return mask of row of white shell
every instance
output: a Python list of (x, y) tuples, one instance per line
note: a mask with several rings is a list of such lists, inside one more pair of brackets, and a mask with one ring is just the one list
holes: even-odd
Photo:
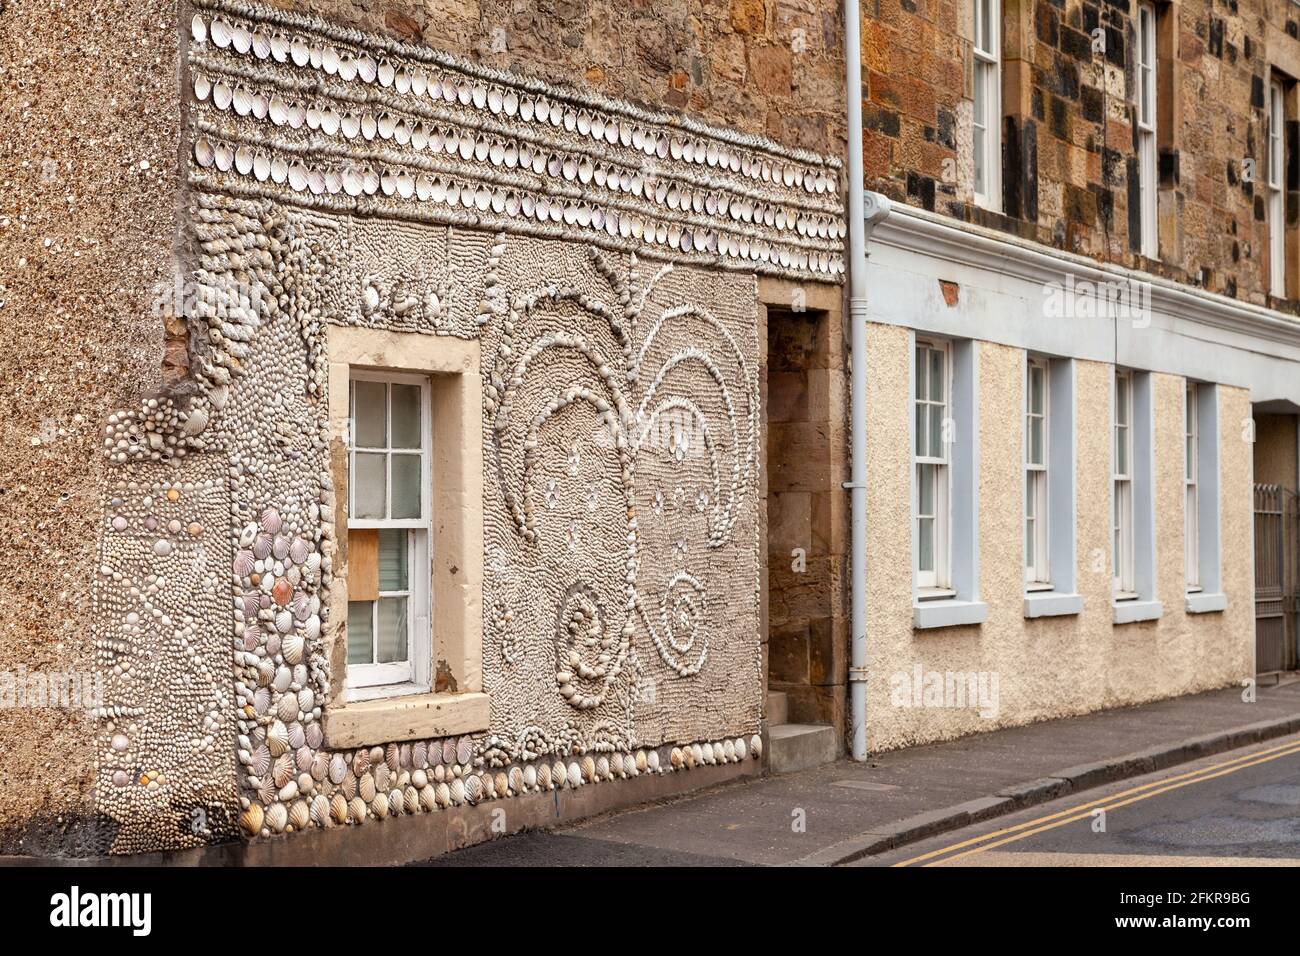
[(373, 109), (339, 112), (330, 102), (289, 102), (279, 93), (266, 93), (220, 75), (213, 78), (195, 70), (192, 90), (198, 102), (209, 102), (219, 110), (295, 129), (307, 128), (332, 137), (340, 135), (346, 139), (387, 140), (416, 150), (481, 162), (507, 169), (519, 169), (586, 186), (591, 184), (667, 206), (670, 210), (728, 217), (735, 221), (827, 240), (842, 240), (846, 232), (844, 221), (837, 215), (795, 211), (774, 202), (757, 201), (751, 196), (734, 196), (726, 190), (709, 190), (655, 176), (621, 163), (594, 161), (587, 155), (535, 148), (531, 145), (439, 126)]
[(749, 236), (712, 229), (684, 228), (679, 222), (659, 220), (583, 202), (563, 201), (482, 184), (465, 184), (424, 173), (413, 175), (409, 170), (355, 165), (310, 165), (243, 144), (233, 145), (204, 134), (195, 138), (194, 159), (200, 167), (230, 172), (317, 196), (345, 194), (351, 197), (382, 195), (511, 217), (521, 216), (539, 221), (603, 231), (609, 235), (692, 253), (711, 254), (834, 275), (843, 273), (843, 260), (830, 252), (785, 247)]
[(565, 128), (609, 145), (622, 144), (655, 156), (722, 169), (757, 180), (817, 194), (836, 194), (839, 179), (835, 171), (767, 157), (722, 142), (619, 118), (499, 84), (430, 70), (423, 64), (393, 63), (390, 59), (300, 35), (291, 38), (282, 33), (218, 17), (208, 19), (196, 14), (190, 26), (195, 44), (210, 42), (220, 49), (317, 70), (348, 82), (376, 83), (399, 92), (482, 109), (498, 114)]

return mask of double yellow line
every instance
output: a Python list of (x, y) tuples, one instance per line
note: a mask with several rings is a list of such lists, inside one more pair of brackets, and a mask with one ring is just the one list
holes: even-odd
[(1086, 803), (956, 843), (894, 864), (897, 868), (919, 864), (930, 866), (955, 861), (1090, 817), (1098, 809), (1109, 811), (1170, 791), (1225, 775), (1263, 763), (1300, 753), (1300, 741), (1293, 740), (1288, 743), (1271, 747), (1182, 774), (1138, 786)]

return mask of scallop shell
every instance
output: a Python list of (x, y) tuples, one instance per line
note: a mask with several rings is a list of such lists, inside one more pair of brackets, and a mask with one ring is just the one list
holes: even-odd
[(455, 740), (452, 738), (447, 738), (442, 743), (442, 763), (450, 765), (457, 762), (457, 749)]
[(401, 757), (401, 749), (399, 745), (395, 743), (391, 743), (386, 746), (384, 753), (384, 761), (390, 771), (395, 772), (399, 770), (402, 764)]
[(252, 552), (255, 558), (260, 561), (263, 561), (271, 555), (273, 538), (269, 534), (263, 533), (259, 533), (253, 542)]
[(286, 752), (275, 759), (272, 772), (275, 785), (282, 788), (295, 776), (295, 767), (292, 757)]
[(288, 547), (288, 555), (294, 564), (301, 565), (305, 562), (308, 556), (311, 552), (311, 546), (306, 540), (300, 537), (295, 537), (290, 543)]
[(450, 787), (444, 783), (440, 783), (435, 787), (436, 799), (438, 806), (445, 808), (451, 805), (451, 794)]
[(266, 822), (271, 831), (277, 833), (283, 832), (288, 822), (288, 811), (283, 803), (273, 803), (268, 809), (266, 813)]
[(281, 721), (275, 720), (271, 726), (267, 734), (266, 744), (273, 757), (277, 757), (289, 750), (289, 736), (287, 728)]
[(261, 687), (255, 692), (253, 705), (255, 713), (260, 716), (266, 714), (270, 706), (272, 699), (271, 690), (265, 687)]
[(386, 791), (389, 787), (392, 775), (387, 765), (381, 762), (373, 767), (372, 773), (369, 775), (373, 777), (375, 788), (381, 791)]
[(401, 791), (393, 790), (386, 795), (380, 794), (375, 801), (385, 803), (386, 813), (393, 816), (400, 816), (404, 809), (404, 799)]
[[(505, 786), (512, 792), (517, 794), (523, 792), (524, 778), (524, 772), (518, 767), (511, 767), (505, 777)], [(498, 791), (505, 789), (498, 782)]]
[(352, 771), (358, 776), (363, 774), (370, 768), (370, 761), (369, 750), (362, 749), (355, 752), (352, 761)]
[[(292, 634), (286, 634), (282, 640), (282, 652), (285, 660), (292, 664), (298, 664), (303, 660), (304, 642), (302, 635)], [(292, 614), (288, 612), (283, 612), (290, 622), (288, 626), (292, 628)]]
[(260, 834), (263, 826), (264, 814), (260, 804), (250, 803), (249, 807), (240, 814), (240, 825), (246, 834), (254, 837)]
[(491, 780), (492, 784), (491, 791), (493, 796), (499, 798), (503, 798), (509, 795), (511, 787), (510, 781), (505, 772), (499, 771), (492, 775), (484, 774), (485, 778)]
[(419, 792), (414, 786), (409, 786), (402, 792), (404, 811), (410, 814), (414, 814), (420, 810), (420, 801)]
[(609, 760), (606, 757), (602, 756), (596, 760), (595, 767), (595, 779), (607, 779), (611, 777), (611, 768)]
[(474, 742), (468, 737), (462, 737), (457, 744), (456, 749), (456, 759), (459, 764), (466, 765), (471, 761), (474, 753)]
[(258, 796), (264, 803), (269, 804), (273, 802), (277, 796), (277, 790), (271, 777), (267, 776), (260, 781), (257, 790)]
[(331, 801), (323, 794), (317, 794), (312, 800), (310, 806), (310, 816), (313, 823), (322, 828), (326, 827), (330, 824), (331, 808)]
[(317, 752), (311, 757), (309, 773), (315, 781), (320, 782), (324, 781), (329, 770), (329, 759), (327, 755), (321, 752)]
[(429, 751), (427, 744), (423, 741), (418, 741), (412, 746), (410, 759), (412, 767), (419, 769), (427, 768)]
[(584, 781), (582, 769), (578, 761), (574, 760), (567, 765), (566, 772), (566, 780), (569, 786), (576, 789), (582, 785)]
[(329, 802), (329, 808), (330, 816), (334, 823), (341, 825), (347, 822), (349, 810), (348, 801), (341, 793), (335, 793)]
[[(305, 732), (301, 724), (296, 721), (289, 724), (288, 731), (290, 745), (296, 750), (305, 746)], [(284, 699), (289, 702), (287, 706), (282, 702), (282, 713), (292, 708), (296, 717), (297, 707), (296, 698), (292, 695), (286, 695)]]
[(351, 799), (349, 806), (349, 814), (351, 819), (357, 823), (364, 823), (367, 817), (367, 804), (358, 796)]
[(298, 800), (290, 807), (288, 815), (288, 822), (295, 830), (300, 831), (306, 829), (310, 822), (310, 810), (305, 800)]
[(374, 777), (371, 773), (366, 773), (359, 778), (358, 789), (358, 795), (367, 803), (373, 801), (377, 791), (376, 782)]
[(258, 777), (265, 776), (272, 766), (273, 758), (269, 748), (265, 745), (260, 745), (253, 752), (251, 756), (250, 770)]
[(460, 804), (465, 802), (467, 794), (465, 781), (460, 778), (455, 778), (449, 783), (449, 788), (451, 799), (454, 804)]
[(660, 768), (660, 758), (657, 750), (652, 750), (646, 754), (647, 767), (650, 772), (658, 772)]
[(248, 578), (254, 573), (256, 564), (256, 559), (254, 555), (251, 551), (241, 550), (236, 555), (232, 564), (233, 570), (236, 576), (242, 579)]
[(522, 780), (524, 789), (529, 790), (535, 789), (539, 784), (539, 774), (537, 768), (530, 763), (522, 769)]
[(419, 789), (419, 799), (421, 808), (427, 812), (433, 811), (437, 806), (437, 792), (434, 786), (427, 784)]
[[(288, 724), (296, 721), (298, 711), (296, 695), (290, 694), (285, 694), (280, 697), (277, 707), (277, 714), (281, 720)], [(291, 728), (290, 733), (290, 745), (297, 747), (306, 741), (295, 741)]]
[(342, 781), (347, 771), (347, 762), (341, 753), (336, 753), (330, 757), (329, 770), (329, 780), (336, 785)]
[(472, 805), (477, 803), (483, 796), (483, 783), (477, 775), (471, 775), (464, 779), (463, 788), (466, 801)]
[(346, 798), (350, 800), (357, 796), (358, 782), (358, 778), (350, 768), (345, 772), (343, 780), (339, 784), (339, 788)]
[(598, 778), (597, 764), (592, 757), (589, 755), (583, 757), (579, 765), (582, 782), (595, 782)]

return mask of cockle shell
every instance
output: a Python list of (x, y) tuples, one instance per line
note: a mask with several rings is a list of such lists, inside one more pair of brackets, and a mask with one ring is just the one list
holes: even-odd
[(311, 758), (309, 771), (313, 779), (318, 782), (323, 782), (329, 770), (329, 759), (327, 755), (321, 752), (315, 752)]
[(451, 794), (450, 787), (444, 783), (439, 783), (436, 787), (436, 799), (439, 806), (445, 808), (451, 805)]
[(460, 777), (452, 780), (449, 786), (452, 801), (456, 804), (464, 803), (467, 795), (465, 782)]
[(761, 757), (762, 751), (762, 741), (760, 736), (756, 734), (751, 737), (749, 744), (749, 748), (755, 759)]
[(570, 762), (566, 769), (566, 779), (571, 788), (576, 788), (582, 785), (584, 781), (582, 768), (576, 760)]
[(477, 803), (483, 797), (483, 786), (480, 778), (476, 775), (471, 775), (464, 780), (463, 785), (465, 800), (472, 805)]
[(747, 756), (747, 745), (743, 738), (736, 738), (734, 742), (734, 751), (737, 760), (744, 760)]
[(658, 772), (660, 767), (660, 760), (658, 751), (653, 750), (646, 753), (646, 761), (647, 767), (650, 772)]
[(364, 774), (370, 768), (370, 756), (368, 750), (362, 749), (355, 752), (352, 759), (352, 771), (358, 776)]
[(367, 803), (372, 802), (377, 792), (376, 782), (372, 773), (366, 773), (359, 778), (358, 787), (358, 795)]
[(595, 779), (606, 779), (610, 777), (610, 765), (609, 761), (606, 757), (602, 756), (596, 760), (595, 764), (594, 773)]
[(418, 812), (420, 808), (419, 792), (414, 786), (407, 786), (402, 793), (404, 811), (410, 814)]
[(579, 765), (581, 777), (584, 782), (594, 782), (598, 779), (597, 774), (597, 764), (590, 755), (583, 757)]
[[(511, 767), (505, 777), (506, 786), (511, 791), (517, 794), (522, 792), (524, 787), (524, 775), (522, 770), (518, 767)], [(503, 790), (502, 786), (498, 782), (498, 791)]]
[(283, 832), (288, 822), (288, 811), (283, 803), (273, 803), (268, 809), (266, 813), (266, 821), (267, 825), (272, 832), (278, 833)]
[(562, 788), (565, 784), (568, 776), (568, 772), (565, 764), (561, 761), (556, 761), (551, 768), (551, 777), (555, 788)]
[(533, 790), (539, 785), (539, 776), (537, 768), (531, 764), (523, 767), (522, 774), (523, 787), (527, 790)]
[(549, 790), (553, 786), (551, 765), (542, 762), (536, 769), (536, 784), (539, 789), (544, 790)]
[[(292, 694), (285, 694), (280, 697), (277, 707), (277, 713), (280, 719), (288, 724), (296, 721), (298, 710), (296, 696)], [(293, 747), (301, 746), (302, 742), (294, 740), (291, 735), (290, 742)]]
[(377, 798), (376, 803), (381, 802), (385, 804), (386, 815), (400, 816), (404, 809), (404, 799), (402, 794), (399, 790), (394, 790), (385, 795), (381, 793)]
[[(281, 645), (281, 652), (285, 660), (291, 664), (298, 664), (303, 660), (305, 644), (304, 639), (301, 635), (290, 633), (285, 633)], [(283, 612), (291, 619), (292, 615), (288, 612)]]
[(434, 786), (426, 784), (419, 789), (419, 799), (421, 808), (427, 812), (433, 811), (437, 806), (437, 792)]
[(674, 770), (683, 768), (686, 763), (686, 759), (682, 749), (675, 747), (671, 749), (670, 758), (670, 764)]
[(260, 834), (263, 827), (264, 815), (261, 805), (257, 803), (250, 803), (249, 807), (240, 814), (240, 824), (245, 833), (254, 837)]
[(382, 762), (374, 766), (370, 776), (373, 777), (375, 787), (381, 791), (386, 791), (389, 787), (391, 779), (391, 772), (386, 764)]

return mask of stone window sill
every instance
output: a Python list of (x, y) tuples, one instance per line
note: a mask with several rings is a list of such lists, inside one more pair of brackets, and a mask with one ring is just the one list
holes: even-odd
[(914, 629), (928, 629), (975, 624), (980, 624), (988, 619), (988, 605), (981, 601), (970, 601), (950, 599), (918, 602), (913, 604), (914, 618)]
[(1161, 602), (1156, 600), (1139, 600), (1135, 599), (1113, 602), (1114, 624), (1122, 624), (1158, 620), (1163, 615), (1163, 606)]
[(1186, 597), (1186, 611), (1190, 614), (1198, 614), (1220, 612), (1226, 610), (1227, 604), (1226, 595), (1222, 593), (1189, 592)]
[(1024, 617), (1029, 618), (1077, 615), (1083, 610), (1083, 596), (1076, 593), (1060, 593), (1053, 591), (1032, 591), (1026, 593), (1024, 599)]
[(331, 749), (343, 749), (425, 738), (435, 738), (483, 731), (488, 728), (490, 710), (488, 694), (482, 693), (431, 693), (333, 704), (326, 711), (323, 721), (326, 746)]

